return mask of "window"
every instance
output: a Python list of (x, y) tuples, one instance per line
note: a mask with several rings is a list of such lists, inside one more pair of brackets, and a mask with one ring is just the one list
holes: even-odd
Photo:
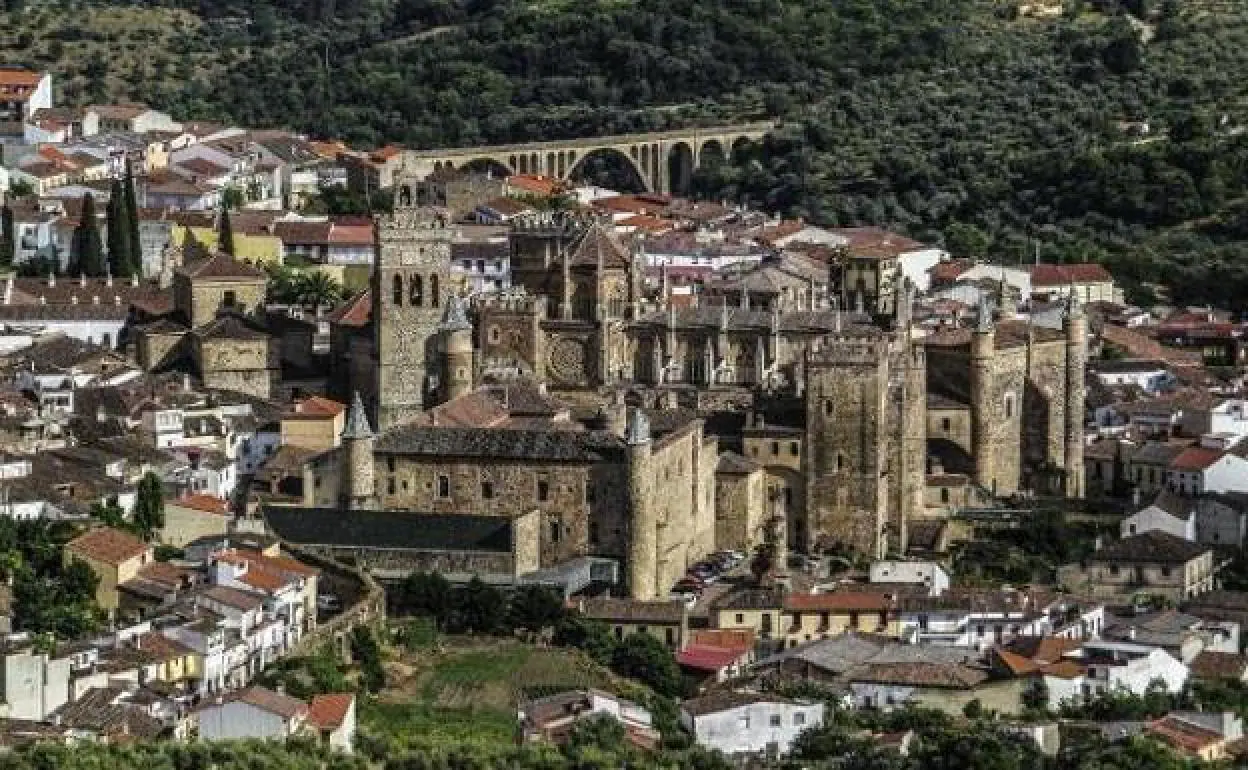
[(561, 525), (559, 519), (553, 519), (548, 523), (549, 541), (552, 543), (556, 544), (560, 542), (561, 534)]
[(823, 402), (824, 412), (825, 416), (830, 416), (834, 413), (834, 408), (832, 400), (828, 399)]
[(543, 478), (537, 481), (537, 497), (538, 501), (547, 501), (549, 498), (549, 482)]
[(614, 630), (617, 640), (622, 640), (624, 637), (624, 630), (622, 626), (615, 626)]
[(942, 503), (948, 503), (950, 498), (949, 491), (948, 487), (943, 487), (940, 491), (940, 498)]
[(441, 498), (446, 498), (450, 496), (450, 480), (448, 476), (444, 475), (439, 475), (437, 478), (437, 495)]
[(835, 458), (835, 469), (838, 473), (844, 470), (844, 456), (838, 452)]
[(986, 634), (985, 630), (985, 626), (981, 624), (976, 626), (976, 635), (983, 638)]
[(490, 326), (488, 333), (490, 343), (495, 344), (499, 342), (500, 336), (500, 329), (496, 326)]
[(941, 430), (947, 433), (951, 430), (951, 419), (946, 417), (941, 419)]
[(1005, 418), (1010, 420), (1013, 416), (1014, 408), (1014, 398), (1012, 394), (1006, 394), (1004, 405), (1005, 411)]
[(237, 302), (236, 292), (233, 290), (226, 290), (223, 294), (222, 304), (227, 308), (231, 308), (235, 306)]
[(415, 275), (410, 279), (409, 294), (409, 304), (414, 307), (422, 306), (424, 298), (423, 291), (423, 280), (421, 276)]
[(387, 469), (389, 473), (394, 473), (396, 470), (396, 460), (393, 456), (389, 456), (386, 461), (387, 465)]
[(790, 455), (794, 457), (799, 456), (799, 446), (798, 442), (790, 442)]
[(392, 282), (392, 303), (396, 306), (401, 306), (403, 302), (403, 288), (401, 275), (394, 275)]
[(771, 715), (769, 718), (769, 725), (772, 727), (778, 727), (782, 726), (782, 719), (781, 715)]
[(796, 726), (800, 726), (805, 725), (806, 721), (804, 712), (794, 712), (793, 719), (793, 724)]
[(440, 303), (439, 283), (439, 279), (437, 275), (432, 275), (430, 281), (431, 307), (439, 307)]
[(743, 613), (737, 613), (735, 616), (735, 623), (739, 625), (744, 624), (744, 617)]
[(780, 447), (779, 442), (773, 441), (771, 445), (771, 452), (774, 457), (780, 454)]
[(391, 477), (387, 479), (387, 494), (392, 495), (396, 494), (396, 483), (395, 478)]
[(675, 646), (675, 634), (674, 629), (670, 628), (665, 628), (665, 641), (668, 646)]
[(1116, 577), (1119, 573), (1119, 567), (1116, 565), (1110, 565), (1110, 574)]
[(1161, 573), (1162, 577), (1167, 578), (1171, 576), (1171, 567), (1161, 567)]
[(852, 629), (858, 629), (860, 625), (860, 618), (858, 612), (851, 612), (849, 617), (850, 617), (849, 623)]
[(483, 481), (481, 484), (481, 497), (484, 499), (493, 499), (493, 486), (491, 481)]

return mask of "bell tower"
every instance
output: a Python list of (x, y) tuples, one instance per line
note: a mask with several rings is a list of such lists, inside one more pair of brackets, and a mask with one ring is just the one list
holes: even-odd
[(444, 188), (439, 183), (400, 171), (395, 177), (393, 213), (376, 221), (375, 263), (372, 278), (372, 316), (376, 338), (377, 424), (379, 432), (411, 419), (437, 401), (439, 363), (438, 334), (444, 307), (451, 293), (450, 246), (453, 236)]

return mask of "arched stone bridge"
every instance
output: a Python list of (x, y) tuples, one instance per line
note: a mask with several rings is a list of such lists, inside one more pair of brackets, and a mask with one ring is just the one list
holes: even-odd
[(404, 163), (411, 172), (426, 175), (448, 168), (459, 169), (465, 166), (485, 164), (506, 169), (510, 173), (539, 174), (567, 180), (589, 156), (607, 153), (622, 158), (649, 192), (683, 191), (691, 174), (713, 153), (726, 158), (742, 143), (760, 139), (777, 128), (775, 122), (756, 122), (748, 124), (541, 142), (433, 150), (409, 150), (404, 153)]

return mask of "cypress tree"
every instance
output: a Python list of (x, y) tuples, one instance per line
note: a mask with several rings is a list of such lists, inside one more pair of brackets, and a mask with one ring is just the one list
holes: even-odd
[(218, 244), (218, 249), (223, 252), (233, 257), (235, 253), (232, 230), (229, 214), (229, 208), (223, 205), (221, 211), (219, 223)]
[(106, 215), (106, 239), (110, 274), (117, 277), (127, 277), (126, 266), (130, 257), (130, 249), (128, 225), (126, 218), (124, 194), (122, 183), (116, 179), (112, 182)]
[(76, 259), (74, 263), (75, 268), (74, 273), (95, 277), (102, 276), (105, 270), (102, 244), (96, 220), (94, 196), (88, 193), (82, 199), (82, 218), (74, 232), (73, 241)]
[(125, 278), (141, 273), (143, 261), (138, 212), (133, 174), (130, 162), (127, 158), (123, 186), (124, 192), (125, 220), (127, 224), (127, 229), (129, 250), (125, 262), (125, 268), (121, 274)]
[(0, 211), (0, 267), (7, 267), (12, 265), (15, 257), (15, 230), (13, 212), (10, 206), (6, 203)]

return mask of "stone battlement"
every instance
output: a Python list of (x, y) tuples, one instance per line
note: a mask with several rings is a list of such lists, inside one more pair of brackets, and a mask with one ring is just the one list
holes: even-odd
[(545, 318), (548, 299), (544, 296), (531, 295), (522, 289), (512, 289), (508, 290), (479, 296), (473, 298), (474, 310), (480, 311), (534, 315)]

